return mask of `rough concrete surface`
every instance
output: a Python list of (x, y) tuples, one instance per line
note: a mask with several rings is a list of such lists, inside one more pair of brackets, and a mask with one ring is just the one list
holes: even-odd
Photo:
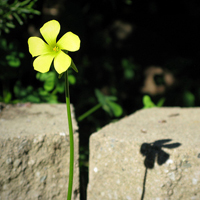
[(87, 190), (88, 200), (200, 200), (200, 108), (153, 108), (139, 111), (115, 123), (109, 124), (90, 137), (89, 179), (88, 189)]
[[(56, 200), (62, 200), (67, 198), (68, 177), (69, 171), (69, 138), (67, 117), (66, 104), (30, 104), (28, 103), (14, 106), (8, 105), (0, 112), (0, 199), (3, 200)], [(75, 154), (73, 194), (72, 199), (75, 200), (79, 200), (79, 178), (78, 155), (78, 129), (77, 124), (74, 118), (74, 114), (72, 114), (72, 119), (74, 131)]]

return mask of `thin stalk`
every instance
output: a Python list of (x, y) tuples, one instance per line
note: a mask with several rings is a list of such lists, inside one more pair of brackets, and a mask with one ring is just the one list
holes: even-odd
[(68, 189), (68, 193), (67, 200), (71, 200), (72, 193), (73, 179), (74, 163), (74, 147), (73, 130), (71, 116), (70, 101), (69, 88), (68, 75), (68, 71), (66, 71), (65, 74), (65, 87), (66, 103), (67, 108), (68, 122), (69, 131), (70, 145), (70, 159), (69, 176)]
[(78, 117), (78, 121), (82, 121), (83, 119), (87, 117), (91, 114), (97, 110), (101, 107), (102, 107), (102, 104), (100, 103), (98, 104), (86, 112), (80, 116)]

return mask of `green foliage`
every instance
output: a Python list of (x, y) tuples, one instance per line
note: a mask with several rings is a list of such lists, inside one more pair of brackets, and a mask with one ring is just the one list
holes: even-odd
[(21, 65), (21, 61), (24, 57), (24, 53), (20, 52), (18, 43), (15, 41), (9, 41), (8, 43), (8, 40), (4, 38), (0, 38), (0, 85), (2, 85), (2, 91), (0, 91), (0, 101), (7, 103), (11, 102), (12, 98), (12, 92), (10, 89), (10, 83), (13, 79), (17, 77), (17, 68)]
[(120, 117), (122, 115), (123, 111), (122, 107), (118, 104), (113, 101), (116, 101), (117, 99), (117, 97), (113, 96), (106, 96), (99, 91), (101, 90), (95, 89), (95, 94), (99, 102), (102, 106), (103, 109), (111, 116)]
[(0, 3), (0, 36), (2, 31), (2, 29), (5, 33), (9, 33), (10, 31), (10, 29), (12, 29), (16, 27), (15, 22), (16, 21), (21, 25), (23, 25), (23, 20), (25, 20), (29, 17), (30, 17), (34, 14), (38, 15), (41, 13), (33, 8), (34, 5), (37, 0), (26, 0), (22, 1), (16, 0), (12, 3), (11, 4), (9, 0), (1, 0)]
[(39, 71), (36, 75), (36, 78), (41, 81), (45, 83), (43, 84), (44, 90), (49, 91), (53, 90), (54, 86), (55, 88), (55, 84), (56, 74), (54, 72), (44, 73), (39, 73)]
[[(58, 93), (63, 94), (65, 85), (64, 87), (65, 82), (58, 79), (56, 71), (51, 71), (47, 73), (39, 73), (39, 71), (36, 75), (36, 79), (40, 81), (39, 82), (43, 83), (43, 87), (35, 88), (34, 87), (29, 85), (30, 86), (24, 87), (21, 83), (21, 81), (17, 81), (14, 87), (14, 93), (16, 98), (17, 99), (13, 101), (14, 103), (21, 102), (28, 102), (39, 103), (44, 102), (53, 103), (57, 103), (59, 102), (58, 97)], [(74, 76), (69, 72), (69, 83), (71, 84), (75, 84), (76, 80)]]
[(185, 91), (183, 95), (183, 97), (184, 105), (188, 107), (192, 107), (195, 106), (195, 98), (194, 94), (193, 94), (189, 91)]
[(134, 69), (135, 71), (136, 67), (130, 59), (124, 59), (126, 58), (122, 59), (121, 63), (124, 70), (124, 75), (125, 79), (129, 80), (133, 80), (135, 74)]
[[(53, 92), (54, 94), (58, 92), (59, 93), (63, 93), (64, 91), (64, 81), (60, 81), (59, 78), (59, 76), (57, 76), (57, 72), (54, 70), (47, 73), (39, 73), (39, 71), (36, 75), (36, 77), (39, 81), (44, 82), (43, 86), (44, 90), (49, 91), (49, 92), (53, 90)], [(68, 74), (69, 84), (74, 85), (76, 83), (76, 79), (74, 75), (73, 75), (71, 70), (69, 68), (68, 70)]]
[[(20, 99), (16, 100), (13, 99), (14, 87), (12, 83), (18, 79), (18, 70), (15, 68), (19, 68), (21, 66), (21, 62), (25, 57), (23, 53), (20, 48), (19, 42), (14, 39), (10, 40), (6, 38), (1, 37), (0, 40), (0, 97), (0, 101), (7, 103), (16, 102), (20, 101)], [(21, 26), (27, 18), (32, 16), (34, 14), (40, 14), (39, 11), (33, 9), (34, 4), (38, 0), (28, 0), (20, 1), (16, 0), (12, 1), (6, 0), (0, 0), (0, 36), (3, 30), (5, 33), (9, 33), (11, 29), (16, 28), (16, 20)], [(30, 87), (28, 87), (26, 94), (30, 93)], [(30, 99), (36, 101), (34, 97)], [(16, 96), (21, 98), (21, 95)], [(20, 84), (18, 83), (16, 87)], [(25, 90), (23, 87), (23, 91)]]
[(4, 88), (2, 96), (0, 96), (0, 102), (9, 103), (10, 103), (11, 99), (12, 99), (12, 95), (11, 92), (5, 89)]
[(96, 105), (80, 116), (78, 118), (79, 123), (81, 121), (92, 114), (93, 113), (100, 108), (104, 108), (102, 109), (107, 112), (111, 117), (115, 116), (116, 117), (120, 117), (122, 115), (123, 111), (122, 107), (113, 101), (115, 101), (118, 99), (114, 96), (106, 96), (97, 89), (95, 89), (95, 94), (99, 102), (100, 103)]
[(53, 103), (57, 103), (57, 96), (55, 94), (51, 94), (47, 91), (42, 88), (34, 89), (33, 86), (31, 86), (23, 87), (20, 81), (19, 81), (15, 84), (14, 89), (14, 93), (16, 98), (18, 98), (14, 101), (13, 101), (14, 103), (21, 102), (26, 102), (39, 103), (44, 102)]
[(0, 77), (4, 73), (7, 67), (7, 66), (12, 67), (19, 67), (21, 63), (20, 59), (24, 58), (24, 54), (23, 53), (19, 51), (19, 47), (16, 41), (12, 41), (8, 42), (9, 41), (4, 38), (0, 38), (0, 67), (1, 65), (0, 72)]
[(165, 102), (165, 98), (162, 98), (158, 101), (157, 106), (158, 107), (162, 107), (163, 106)]
[(144, 108), (143, 106), (144, 109), (149, 108), (158, 107), (162, 107), (165, 101), (165, 98), (161, 98), (158, 102), (157, 105), (154, 104), (151, 99), (150, 96), (146, 95), (144, 95), (143, 98), (143, 102)]

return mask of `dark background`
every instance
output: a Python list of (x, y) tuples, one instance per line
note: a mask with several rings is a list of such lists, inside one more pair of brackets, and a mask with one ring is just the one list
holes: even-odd
[[(118, 97), (117, 103), (123, 108), (123, 114), (117, 118), (109, 115), (102, 109), (100, 109), (79, 123), (81, 163), (81, 198), (85, 200), (85, 192), (87, 181), (88, 147), (89, 136), (103, 126), (111, 122), (119, 119), (134, 112), (139, 109), (143, 108), (143, 96), (147, 94), (151, 97), (152, 101), (156, 104), (161, 98), (165, 98), (164, 106), (173, 106), (190, 107), (200, 106), (200, 81), (199, 77), (200, 37), (200, 1), (196, 0), (184, 0), (170, 1), (150, 0), (146, 1), (116, 0), (104, 0), (100, 1), (90, 0), (40, 0), (35, 3), (34, 9), (41, 11), (41, 15), (35, 15), (31, 18), (26, 19), (21, 27), (16, 21), (16, 27), (8, 33), (2, 33), (0, 38), (4, 38), (9, 42), (15, 44), (15, 51), (24, 53), (24, 57), (20, 58), (21, 62), (19, 68), (8, 67), (4, 68), (0, 65), (0, 96), (4, 96), (5, 90), (11, 92), (11, 98), (5, 103), (10, 103), (31, 102), (35, 103), (46, 102), (50, 103), (52, 93), (48, 91), (49, 98), (40, 98), (36, 100), (29, 98), (28, 87), (35, 98), (38, 94), (38, 88), (43, 87), (43, 83), (36, 78), (36, 73), (32, 66), (33, 59), (28, 51), (27, 39), (31, 36), (40, 36), (39, 30), (46, 21), (53, 19), (59, 20), (61, 27), (60, 38), (66, 31), (71, 31), (79, 36), (81, 40), (81, 48), (78, 52), (70, 53), (79, 71), (78, 75), (72, 71), (70, 72), (77, 82), (70, 86), (71, 101), (75, 108), (76, 118), (98, 103), (94, 90), (98, 89), (104, 94)], [(56, 93), (56, 101), (65, 103), (64, 92)], [(16, 85), (21, 87), (25, 95), (21, 95), (17, 92)], [(10, 51), (1, 53), (1, 60), (4, 60), (3, 54), (10, 53)]]

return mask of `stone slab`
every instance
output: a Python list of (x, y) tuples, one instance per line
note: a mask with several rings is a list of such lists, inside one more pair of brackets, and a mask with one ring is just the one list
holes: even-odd
[(92, 134), (90, 138), (89, 175), (89, 182), (87, 192), (88, 200), (133, 200), (137, 199), (158, 200), (200, 200), (200, 108), (153, 108), (136, 111), (137, 112), (114, 123), (109, 124), (96, 133)]
[[(33, 104), (27, 103), (13, 106), (8, 104), (0, 113), (0, 200), (33, 200), (37, 199), (46, 200), (54, 199), (59, 200), (67, 199), (67, 193), (69, 169), (69, 138), (67, 117), (66, 104)], [(78, 148), (79, 144), (78, 133), (78, 127), (74, 115), (73, 108), (71, 105), (72, 113), (72, 120), (74, 132), (75, 154), (75, 163), (74, 176), (73, 193), (72, 200), (80, 200), (79, 189), (79, 179)]]

